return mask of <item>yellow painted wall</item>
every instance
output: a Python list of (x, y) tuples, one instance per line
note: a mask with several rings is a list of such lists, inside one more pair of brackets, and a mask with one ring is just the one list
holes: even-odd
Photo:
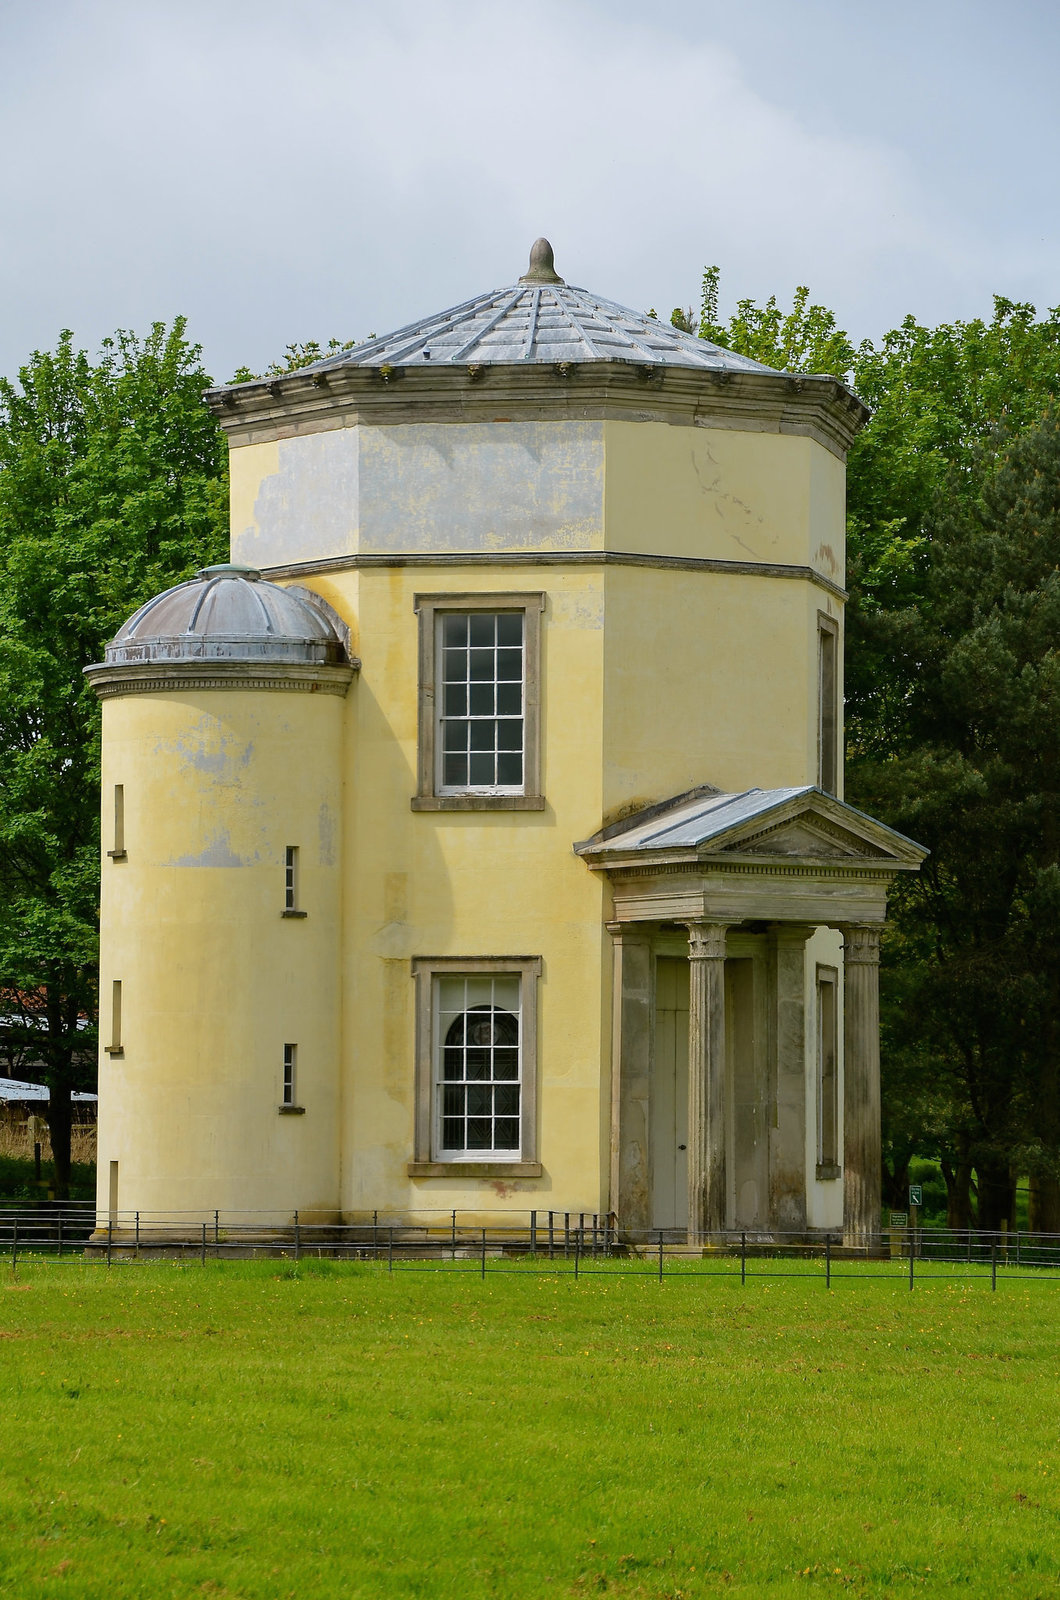
[[(113, 785), (124, 785), (126, 860), (102, 862), (101, 1047), (106, 1046), (111, 982), (122, 981), (124, 1058), (113, 1060), (100, 1048), (99, 1205), (105, 1218), (111, 1160), (119, 1161), (119, 1212), (149, 1212), (314, 1209), (334, 1215), (339, 1205), (339, 951), (341, 932), (342, 699), (320, 693), (212, 691), (128, 696), (103, 702), (103, 851), (113, 848)], [(285, 1042), (298, 1044), (298, 1097), (313, 1109), (304, 1116), (279, 1116)], [(304, 919), (283, 919), (285, 848), (298, 845)]]
[(604, 816), (610, 819), (708, 782), (729, 791), (816, 783), (818, 762), (817, 657), (818, 611), (839, 618), (840, 603), (808, 581), (736, 574), (633, 567), (606, 568)]
[[(347, 771), (345, 895), (349, 910), (344, 948), (345, 1062), (343, 1206), (354, 1214), (388, 1206), (419, 1211), (563, 1206), (602, 1210), (607, 1160), (605, 1109), (609, 1098), (602, 1025), (610, 1005), (610, 938), (605, 929), (607, 888), (573, 853), (572, 844), (598, 827), (601, 800), (602, 574), (582, 569), (493, 568), (434, 571), (391, 569), (317, 575), (312, 586), (356, 626), (355, 644), (364, 664), (346, 709), (357, 755)], [(409, 1179), (406, 1168), (413, 1152), (415, 1039), (411, 959), (416, 956), (526, 956), (543, 958), (539, 994), (539, 1151), (544, 1177), (492, 1182), (458, 1178)], [(416, 813), (409, 806), (416, 787), (418, 681), (416, 593), (548, 591), (542, 634), (544, 812)]]
[(356, 427), (239, 446), (231, 451), (232, 558), (256, 566), (402, 552), (611, 551), (809, 566), (842, 585), (845, 468), (835, 456), (809, 438), (773, 433), (621, 421), (514, 422), (457, 424), (431, 423)]

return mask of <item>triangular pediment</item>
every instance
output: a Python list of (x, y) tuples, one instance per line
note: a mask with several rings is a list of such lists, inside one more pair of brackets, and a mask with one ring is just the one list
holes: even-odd
[(679, 860), (685, 862), (741, 858), (765, 863), (769, 860), (818, 864), (823, 868), (862, 865), (892, 870), (916, 870), (928, 852), (907, 837), (813, 786), (725, 793), (705, 787), (643, 811), (575, 848), (593, 864), (618, 866), (622, 862)]
[(725, 847), (727, 851), (757, 855), (825, 859), (879, 859), (881, 851), (863, 838), (808, 810), (800, 816), (734, 841)]

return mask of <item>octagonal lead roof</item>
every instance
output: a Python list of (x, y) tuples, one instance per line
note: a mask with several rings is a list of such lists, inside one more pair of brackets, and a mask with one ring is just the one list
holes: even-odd
[(302, 370), (308, 373), (334, 371), (347, 367), (559, 364), (613, 361), (681, 367), (716, 372), (774, 374), (776, 370), (679, 330), (655, 318), (566, 284), (555, 271), (552, 246), (541, 238), (532, 247), (528, 272), (516, 283), (492, 291), (321, 360)]

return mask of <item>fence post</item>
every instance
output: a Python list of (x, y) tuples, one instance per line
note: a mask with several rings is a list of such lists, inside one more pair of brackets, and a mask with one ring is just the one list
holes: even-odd
[(537, 1234), (537, 1209), (532, 1209), (530, 1215), (530, 1252), (531, 1256), (536, 1256)]
[(452, 1255), (451, 1259), (455, 1262), (456, 1232), (456, 1211), (454, 1207), (451, 1214), (451, 1245)]
[(741, 1284), (745, 1286), (746, 1278), (746, 1232), (741, 1232)]
[(112, 1249), (113, 1218), (108, 1216), (107, 1233), (107, 1241), (106, 1260), (108, 1267), (111, 1265)]
[(140, 1242), (140, 1213), (138, 1209), (135, 1213), (134, 1228), (134, 1247), (136, 1256), (138, 1259)]
[(825, 1247), (826, 1283), (826, 1289), (830, 1289), (831, 1267), (831, 1235), (826, 1233)]
[(377, 1262), (379, 1249), (378, 1242), (378, 1210), (373, 1210), (373, 1260)]
[(995, 1232), (992, 1237), (991, 1248), (991, 1266), (992, 1290), (996, 1292), (997, 1280), (997, 1236)]
[(388, 1271), (393, 1273), (393, 1225), (389, 1226), (388, 1241)]
[(575, 1238), (574, 1275), (577, 1281), (579, 1274), (581, 1238), (582, 1237), (580, 1229)]
[(63, 1213), (60, 1206), (57, 1216), (57, 1254), (61, 1258), (63, 1251)]
[(1016, 1235), (1016, 1263), (1018, 1267), (1021, 1265), (1021, 1235), (1019, 1230), (1017, 1228)]
[(566, 1260), (569, 1256), (570, 1236), (570, 1212), (564, 1212), (564, 1257)]
[(550, 1262), (553, 1258), (554, 1254), (554, 1212), (550, 1209), (548, 1213), (548, 1253)]
[(598, 1240), (598, 1214), (594, 1212), (592, 1220), (592, 1256), (595, 1261), (597, 1256)]
[(17, 1214), (13, 1217), (12, 1230), (12, 1268), (15, 1268), (17, 1261), (18, 1221)]
[(205, 1219), (202, 1224), (201, 1235), (201, 1264), (204, 1268), (206, 1264), (207, 1238), (207, 1224)]
[(219, 1242), (219, 1211), (215, 1208), (214, 1219), (214, 1242), (216, 1246)]
[(301, 1242), (300, 1235), (300, 1228), (299, 1213), (297, 1208), (294, 1213), (294, 1250), (296, 1262), (300, 1261)]
[(658, 1236), (658, 1278), (661, 1283), (663, 1279), (663, 1233), (660, 1229)]
[(483, 1225), (481, 1232), (481, 1276), (484, 1278), (486, 1274), (486, 1229)]
[(914, 1286), (915, 1238), (911, 1229), (908, 1236), (909, 1260), (909, 1290), (912, 1291)]

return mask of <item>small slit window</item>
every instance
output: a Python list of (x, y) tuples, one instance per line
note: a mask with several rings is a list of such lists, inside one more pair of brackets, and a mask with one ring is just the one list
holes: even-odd
[(124, 1053), (122, 1039), (122, 980), (113, 980), (111, 989), (110, 1043), (105, 1047), (106, 1053), (112, 1057), (121, 1057)]
[(113, 847), (107, 852), (109, 857), (114, 860), (126, 860), (124, 786), (120, 784), (114, 786), (113, 795)]
[(297, 1044), (291, 1043), (285, 1043), (283, 1049), (283, 1069), (282, 1098), (281, 1103), (285, 1106), (295, 1106)]
[(306, 912), (300, 907), (300, 897), (301, 891), (300, 876), (299, 847), (290, 845), (285, 848), (284, 883), (284, 907), (282, 916), (292, 918), (301, 918), (306, 916)]

